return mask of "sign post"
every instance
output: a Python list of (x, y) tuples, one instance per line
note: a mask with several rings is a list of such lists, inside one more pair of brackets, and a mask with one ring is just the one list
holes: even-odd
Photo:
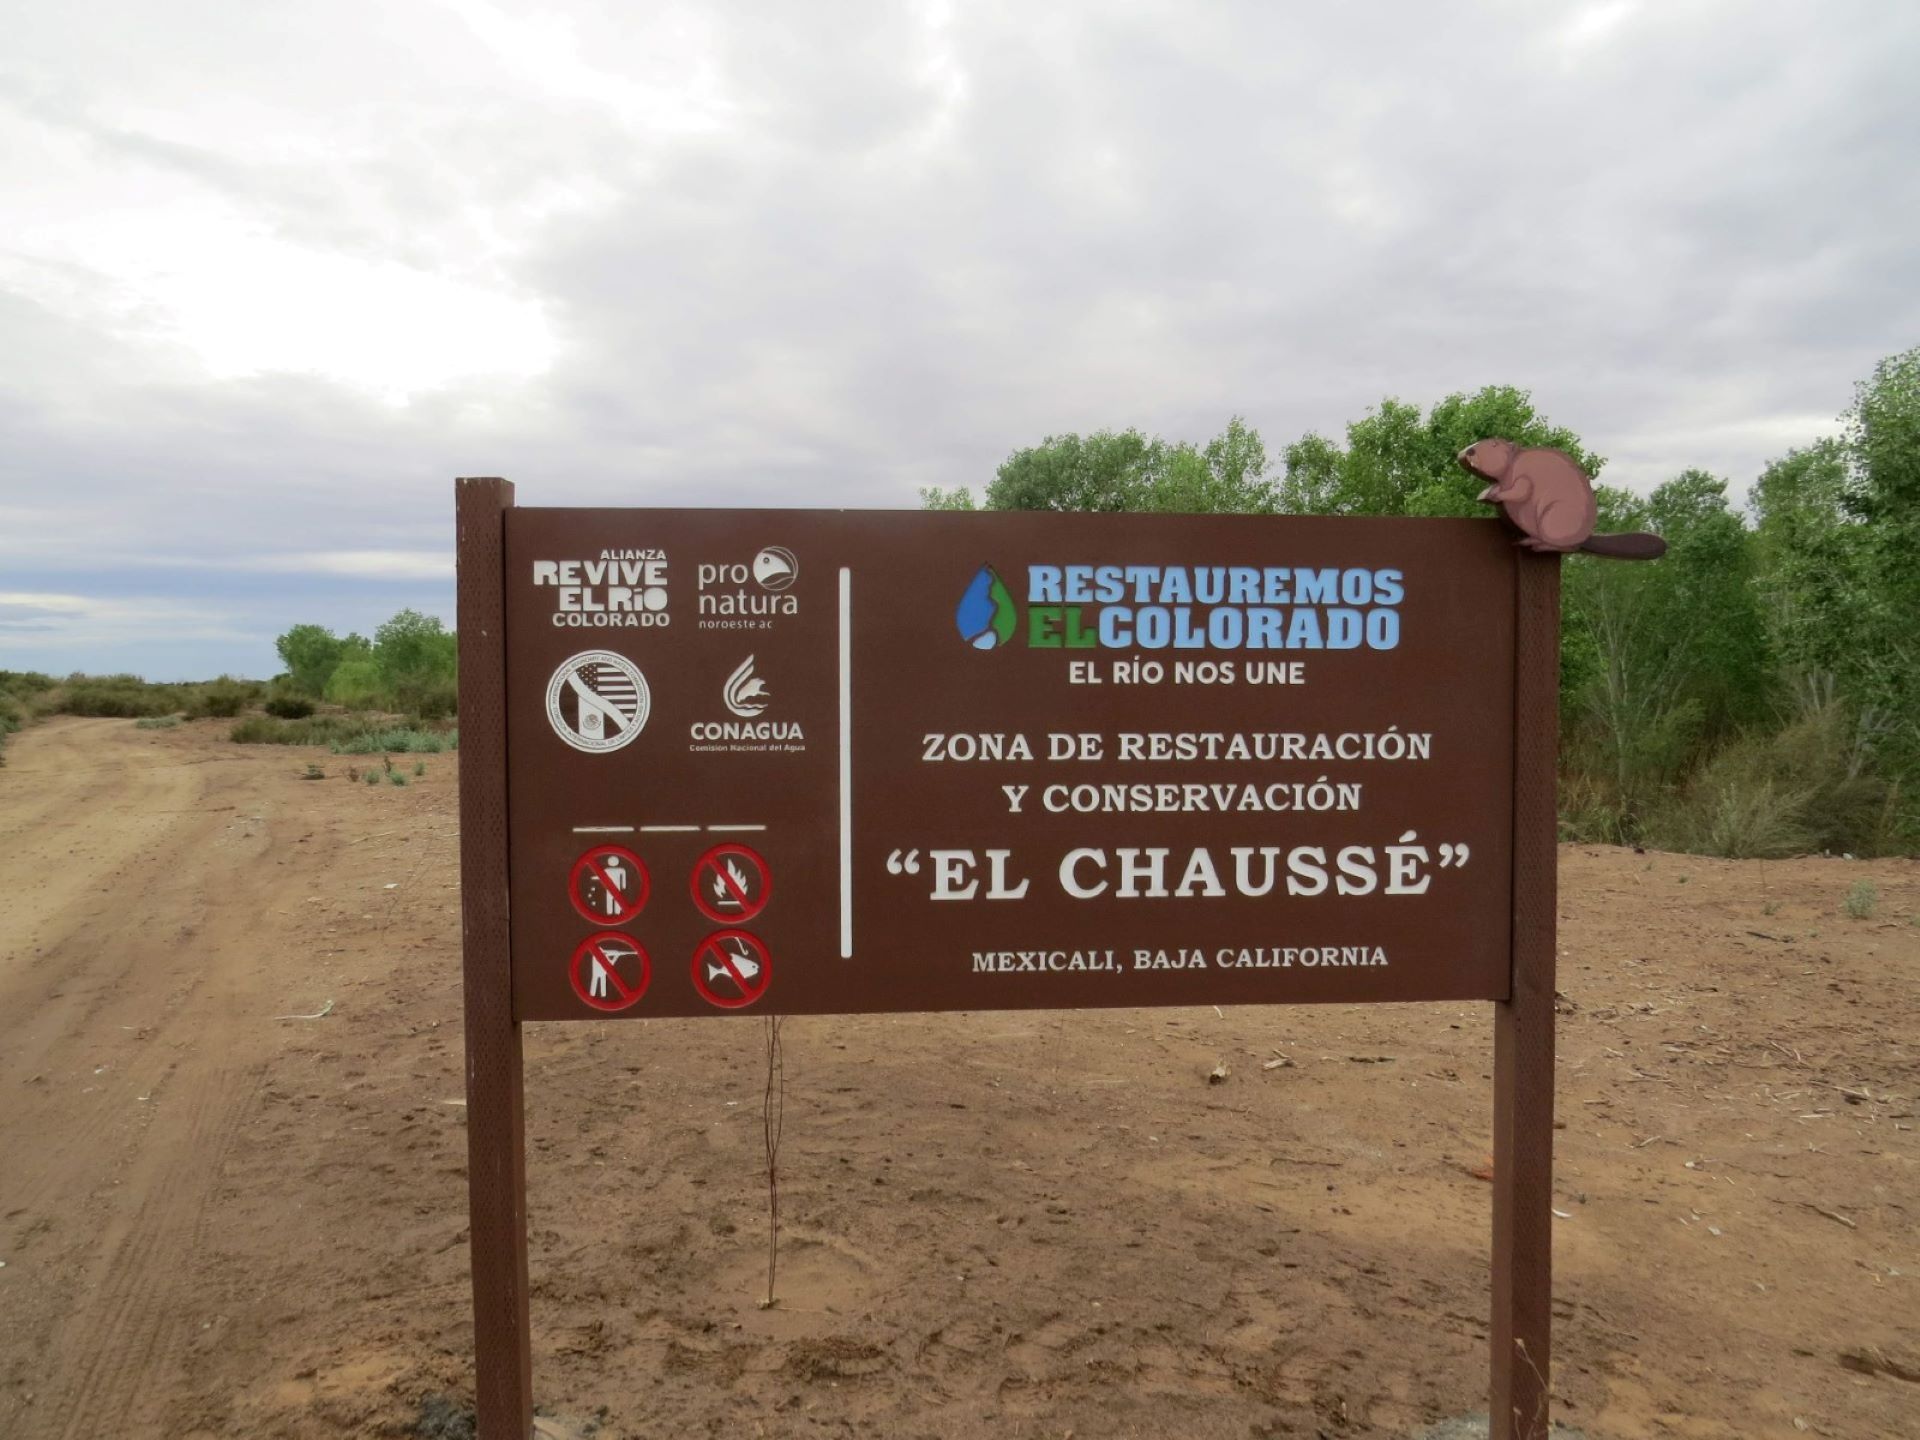
[(532, 1378), (525, 1207), (523, 1066), (520, 1025), (513, 1011), (508, 896), (509, 874), (506, 587), (503, 557), (505, 518), (513, 504), (513, 485), (502, 479), (464, 479), (456, 489), (460, 753), (460, 829), (471, 1268), (474, 1298), (477, 1424), (485, 1440), (528, 1440), (533, 1422)]
[(504, 480), (458, 482), (463, 913), (478, 1407), (481, 1440), (526, 1440), (531, 1423), (520, 1023), (558, 1020), (1471, 999), (1495, 1005), (1492, 1406), (1494, 1440), (1545, 1440), (1549, 1403), (1559, 565), (1564, 550), (1651, 559), (1655, 536), (1594, 536), (1578, 468), (1557, 453), (1484, 442), (1461, 455), (1517, 529), (1466, 519), (515, 508)]
[(1548, 1433), (1551, 1311), (1552, 1152), (1554, 1097), (1557, 882), (1557, 767), (1561, 556), (1548, 553), (1519, 555), (1516, 591), (1515, 750), (1512, 985), (1508, 997), (1494, 1005), (1494, 1171), (1490, 1414), (1495, 1440), (1543, 1440)]

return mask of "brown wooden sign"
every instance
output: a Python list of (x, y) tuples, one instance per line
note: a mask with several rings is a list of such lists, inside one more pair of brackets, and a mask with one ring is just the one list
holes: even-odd
[(1547, 1404), (1559, 556), (1482, 520), (515, 508), (504, 480), (459, 482), (462, 845), (478, 1407), (483, 1440), (525, 1439), (531, 1425), (519, 1024), (535, 1020), (1442, 999), (1495, 1001), (1494, 1435), (1545, 1436)]
[[(1466, 520), (528, 509), (506, 513), (506, 665), (514, 1013), (528, 1019), (1503, 998), (1510, 988), (1515, 550), (1498, 525)], [(605, 930), (618, 956), (580, 945)]]

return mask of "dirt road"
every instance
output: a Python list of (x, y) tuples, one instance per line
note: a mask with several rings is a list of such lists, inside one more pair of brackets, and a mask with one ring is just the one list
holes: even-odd
[[(537, 1387), (544, 1403), (605, 1435), (1398, 1436), (1484, 1403), (1489, 1027), (1485, 1005), (807, 1020), (788, 1024), (780, 1305), (765, 1311), (759, 1022), (617, 1022), (534, 1028), (528, 1047)], [(453, 759), (433, 756), (406, 787), (350, 781), (338, 757), (228, 745), (219, 724), (140, 732), (127, 722), (58, 720), (14, 738), (0, 792), (0, 1435), (33, 1439), (451, 1434), (437, 1398), (469, 1393)], [(1564, 852), (1556, 1383), (1562, 1417), (1596, 1437), (1887, 1437), (1920, 1434), (1920, 1042), (1920, 865), (1816, 860), (1758, 865), (1572, 848)], [(1840, 901), (1861, 878), (1878, 887), (1873, 917), (1846, 919)]]

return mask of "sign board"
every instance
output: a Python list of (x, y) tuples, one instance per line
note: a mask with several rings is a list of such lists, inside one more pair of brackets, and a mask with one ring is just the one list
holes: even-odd
[(1548, 1416), (1559, 552), (1650, 556), (1655, 537), (1594, 536), (1539, 499), (1577, 500), (1585, 478), (1567, 457), (1490, 441), (1462, 453), (1528, 544), (1492, 520), (516, 508), (506, 481), (461, 480), (458, 499), (462, 903), (477, 1406), (480, 1440), (526, 1440), (532, 1430), (521, 1027), (523, 1021), (1341, 1001), (1493, 1001), (1492, 1436), (1544, 1440)]
[[(569, 959), (589, 927), (620, 925), (654, 958), (654, 980), (622, 1017), (1504, 998), (1510, 987), (1515, 548), (1501, 526), (1480, 520), (848, 512), (510, 509), (504, 519), (513, 1011), (523, 1021), (603, 1017), (572, 981)], [(713, 999), (714, 932), (742, 929), (766, 970)], [(587, 860), (599, 844), (653, 884), (651, 900), (629, 917)]]

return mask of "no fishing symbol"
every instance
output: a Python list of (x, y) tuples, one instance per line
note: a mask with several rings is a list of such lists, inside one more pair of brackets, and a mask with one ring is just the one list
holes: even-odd
[(696, 862), (690, 884), (692, 899), (703, 914), (718, 922), (743, 922), (758, 916), (770, 898), (772, 882), (770, 868), (762, 856), (744, 845), (729, 843), (713, 847)]
[(650, 960), (644, 949), (630, 937), (616, 932), (602, 932), (586, 938), (574, 951), (570, 967), (570, 981), (577, 996), (588, 1005), (604, 1011), (619, 1011), (631, 1007), (642, 998), (650, 980)]
[(765, 994), (770, 978), (769, 954), (763, 941), (746, 931), (730, 929), (713, 933), (700, 943), (693, 957), (693, 982), (701, 996), (712, 1004), (724, 1009), (738, 1009), (751, 1005)]
[(631, 851), (617, 846), (598, 846), (582, 854), (574, 864), (569, 879), (569, 896), (576, 911), (590, 921), (601, 924), (623, 925), (634, 918), (646, 904), (650, 888), (649, 873), (643, 861)]

